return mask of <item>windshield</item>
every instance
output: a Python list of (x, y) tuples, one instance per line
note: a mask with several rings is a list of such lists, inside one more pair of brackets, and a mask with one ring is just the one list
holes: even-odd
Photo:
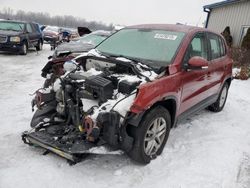
[(83, 36), (85, 37), (80, 37), (79, 41), (78, 42), (91, 44), (95, 46), (96, 46), (102, 42), (106, 37), (107, 39), (107, 36), (96, 35), (94, 34), (90, 34), (88, 35)]
[(171, 63), (172, 60), (185, 34), (181, 32), (175, 32), (162, 30), (144, 29), (123, 29), (113, 35), (106, 40), (97, 47), (97, 50), (105, 54), (117, 56), (122, 56), (139, 59), (153, 61), (157, 62), (157, 65), (164, 66)]
[(24, 29), (24, 23), (12, 22), (0, 22), (0, 30), (6, 30), (19, 31), (23, 31)]

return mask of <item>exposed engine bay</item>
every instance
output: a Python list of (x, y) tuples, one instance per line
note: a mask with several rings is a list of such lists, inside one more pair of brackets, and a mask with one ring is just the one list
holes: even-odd
[[(146, 81), (147, 76), (158, 75), (148, 70), (148, 68), (144, 70), (145, 67), (140, 67), (140, 65), (137, 65), (140, 72), (139, 76), (135, 74), (133, 69), (125, 64), (116, 64), (106, 61), (94, 58), (87, 58), (85, 66), (83, 69), (73, 73), (69, 73), (69, 77), (72, 81), (82, 85), (79, 91), (78, 95), (81, 100), (80, 104), (81, 114), (85, 114), (85, 127), (82, 129), (86, 129), (89, 136), (97, 124), (101, 124), (103, 122), (100, 122), (102, 114), (106, 113), (115, 112), (124, 120), (126, 115), (130, 108), (136, 95), (136, 91), (138, 86)], [(57, 112), (63, 115), (64, 109), (60, 108), (65, 105), (60, 97), (63, 90), (61, 89), (57, 89), (58, 82), (55, 82), (53, 89), (56, 94), (57, 102)], [(87, 137), (91, 140), (95, 140), (96, 138)], [(70, 90), (68, 85), (65, 89)]]
[(126, 134), (126, 122), (130, 115), (129, 110), (136, 96), (137, 90), (140, 85), (155, 79), (158, 75), (150, 68), (140, 63), (136, 63), (124, 58), (116, 58), (111, 60), (103, 57), (90, 56), (86, 56), (84, 63), (80, 64), (74, 61), (66, 62), (64, 65), (65, 73), (62, 77), (57, 79), (52, 86), (38, 90), (32, 104), (38, 108), (31, 122), (31, 126), (34, 130), (30, 132), (25, 132), (23, 138), (24, 142), (38, 145), (62, 156), (72, 161), (75, 161), (74, 157), (79, 154), (86, 153), (93, 147), (106, 143), (110, 146), (127, 150), (132, 146), (133, 139)]

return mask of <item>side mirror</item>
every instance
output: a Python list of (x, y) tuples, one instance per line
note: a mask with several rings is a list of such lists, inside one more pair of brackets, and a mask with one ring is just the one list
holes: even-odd
[(207, 60), (203, 58), (198, 56), (196, 56), (192, 57), (188, 62), (188, 66), (187, 69), (193, 70), (208, 69), (208, 62)]

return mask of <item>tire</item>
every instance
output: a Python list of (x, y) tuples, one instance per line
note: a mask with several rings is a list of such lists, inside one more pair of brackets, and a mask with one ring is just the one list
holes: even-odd
[(148, 164), (151, 160), (156, 158), (157, 156), (161, 154), (168, 138), (170, 130), (171, 124), (171, 118), (169, 112), (164, 107), (160, 106), (158, 106), (153, 109), (146, 114), (141, 122), (138, 127), (135, 127), (131, 126), (131, 135), (133, 136), (134, 140), (133, 148), (132, 149), (128, 154), (132, 159), (140, 163), (144, 164)]
[(221, 90), (218, 98), (217, 101), (208, 107), (209, 110), (214, 112), (218, 112), (222, 111), (223, 107), (224, 108), (226, 101), (228, 93), (229, 85), (226, 81), (225, 84), (223, 86)]
[(28, 50), (28, 47), (27, 42), (23, 42), (23, 45), (21, 46), (20, 55), (26, 55)]
[(41, 40), (39, 40), (37, 45), (36, 48), (37, 51), (41, 51), (43, 47), (43, 44)]

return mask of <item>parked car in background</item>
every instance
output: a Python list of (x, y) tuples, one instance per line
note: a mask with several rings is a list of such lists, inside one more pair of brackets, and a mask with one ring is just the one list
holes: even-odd
[(161, 154), (168, 139), (170, 129), (175, 126), (177, 122), (188, 117), (193, 113), (205, 108), (215, 112), (221, 111), (225, 105), (229, 88), (232, 80), (232, 61), (228, 55), (228, 49), (222, 36), (207, 29), (182, 25), (153, 25), (139, 25), (123, 28), (109, 37), (85, 55), (78, 56), (78, 60), (64, 62), (64, 70), (68, 73), (59, 78), (52, 87), (40, 89), (32, 103), (38, 107), (31, 121), (32, 130), (24, 133), (22, 138), (25, 143), (30, 145), (34, 144), (77, 163), (83, 154), (93, 151), (99, 146), (105, 144), (117, 149), (123, 149), (133, 160), (146, 164)]
[(38, 50), (42, 50), (43, 40), (43, 35), (37, 23), (19, 21), (9, 20), (0, 20), (0, 51), (8, 51), (17, 52), (22, 55), (26, 55), (28, 50), (28, 48), (34, 47)]
[(72, 40), (80, 37), (79, 33), (78, 33), (77, 29), (71, 28), (62, 28), (62, 32), (61, 30), (63, 36), (63, 40), (64, 42), (68, 42)]
[[(80, 57), (79, 60), (77, 56), (94, 48), (109, 36), (110, 36), (112, 32), (108, 31), (98, 30), (99, 31), (92, 32), (92, 33), (76, 39), (67, 43), (63, 43), (58, 46), (55, 50), (51, 60), (48, 61), (44, 67), (43, 67), (41, 76), (45, 78), (44, 87), (48, 87), (53, 84), (55, 80), (59, 77), (64, 74), (63, 65), (65, 62), (73, 59), (76, 61), (82, 61)], [(49, 75), (49, 77), (46, 76)]]
[(85, 35), (79, 38), (74, 39), (68, 43), (64, 43), (59, 45), (55, 50), (53, 56), (54, 59), (58, 57), (58, 56), (62, 56), (65, 54), (69, 54), (69, 52), (72, 56), (76, 56), (84, 52), (86, 52), (94, 48), (105, 39), (112, 34), (110, 33), (112, 32), (108, 31), (99, 30), (86, 35)]
[(45, 41), (50, 44), (55, 44), (62, 40), (62, 28), (55, 26), (47, 26), (43, 29), (44, 39)]

